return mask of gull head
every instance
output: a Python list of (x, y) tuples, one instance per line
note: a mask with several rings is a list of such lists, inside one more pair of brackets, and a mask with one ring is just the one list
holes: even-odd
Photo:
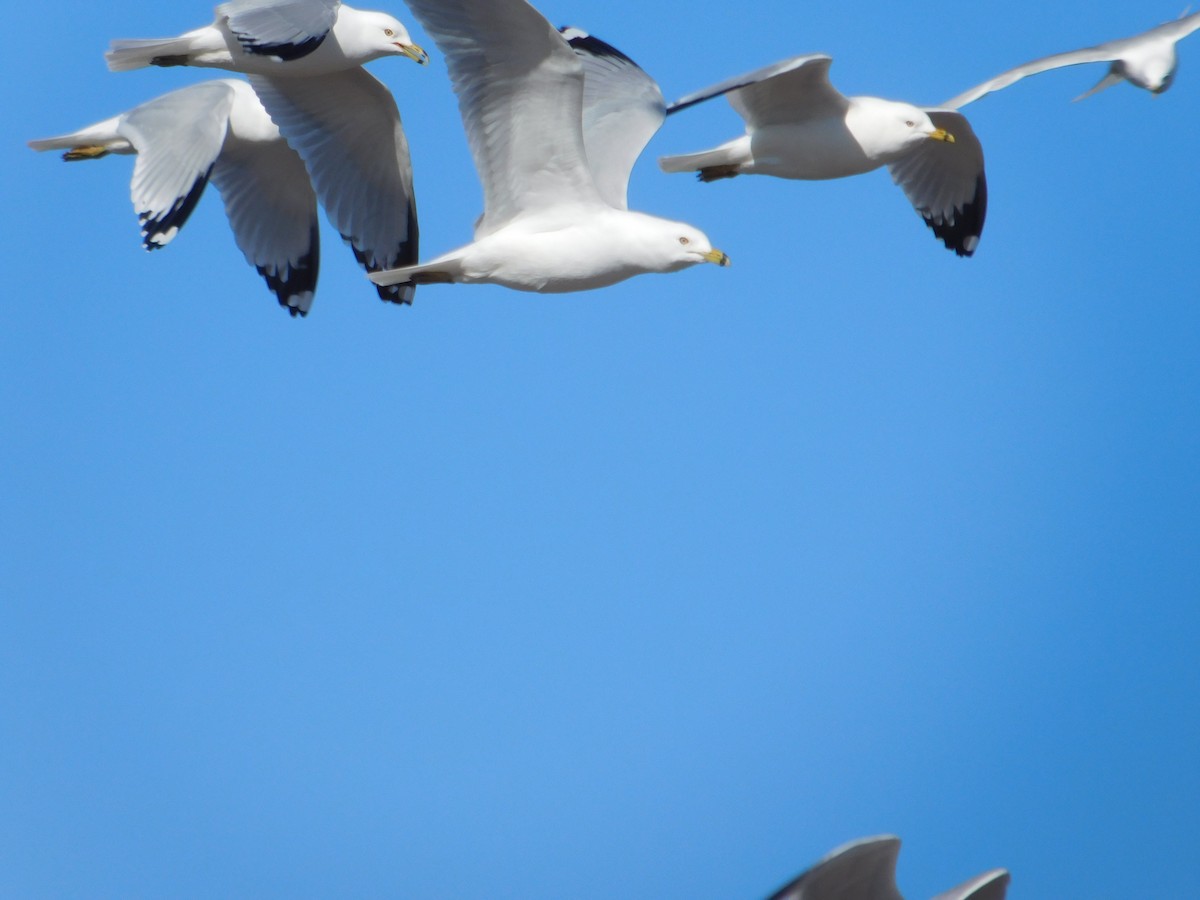
[[(405, 26), (394, 17), (386, 13), (371, 11), (352, 10), (354, 14), (354, 42), (362, 45), (358, 48), (362, 55), (373, 59), (391, 55), (404, 56), (423, 65), (428, 64), (429, 58), (427, 52), (413, 42)], [(342, 6), (342, 15), (351, 11), (348, 7)], [(347, 42), (342, 38), (343, 46)]]
[(955, 142), (954, 136), (945, 130), (936, 126), (925, 111), (911, 104), (868, 97), (855, 97), (847, 114), (846, 124), (867, 155), (881, 162), (886, 162), (904, 155), (930, 140), (951, 143)]
[(1175, 55), (1173, 51), (1168, 55), (1159, 54), (1143, 60), (1127, 61), (1122, 74), (1132, 83), (1158, 96), (1170, 88), (1174, 79), (1176, 64)]
[(707, 236), (696, 228), (682, 223), (664, 221), (665, 228), (655, 237), (655, 244), (661, 246), (662, 255), (671, 260), (671, 270), (678, 269), (701, 263), (713, 263), (722, 267), (729, 267), (732, 263), (726, 253), (712, 247), (711, 243)]

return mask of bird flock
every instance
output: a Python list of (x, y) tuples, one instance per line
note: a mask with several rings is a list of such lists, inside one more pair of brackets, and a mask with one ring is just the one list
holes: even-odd
[(1159, 95), (1175, 77), (1177, 42), (1200, 27), (1200, 12), (1182, 16), (1138, 35), (1025, 62), (932, 108), (867, 96), (845, 97), (829, 82), (830, 56), (800, 55), (706, 87), (667, 104), (655, 80), (617, 48), (577, 27), (554, 28), (527, 0), (405, 0), (444, 57), (486, 202), (470, 243), (421, 263), (413, 169), (399, 110), (391, 92), (362, 65), (390, 55), (427, 65), (429, 56), (390, 13), (356, 9), (336, 0), (232, 0), (217, 7), (214, 23), (171, 38), (114, 40), (106, 56), (110, 71), (182, 66), (223, 69), (248, 77), (206, 81), (154, 98), (120, 115), (58, 137), (29, 141), (34, 150), (61, 149), (69, 162), (136, 153), (131, 192), (146, 250), (168, 246), (186, 222), (210, 180), (220, 192), (236, 243), (282, 306), (296, 317), (309, 313), (317, 285), (320, 254), (316, 206), (321, 205), (384, 301), (411, 304), (419, 284), (492, 283), (523, 291), (568, 292), (604, 287), (642, 273), (668, 273), (705, 262), (727, 267), (731, 259), (692, 225), (628, 209), (629, 173), (645, 147), (667, 118), (721, 95), (745, 121), (745, 133), (709, 149), (659, 159), (664, 173), (694, 172), (702, 183), (754, 173), (798, 180), (835, 179), (886, 167), (937, 239), (960, 257), (973, 256), (982, 237), (988, 198), (982, 145), (960, 108), (1033, 74), (1076, 64), (1109, 63), (1106, 74), (1083, 98), (1123, 81)]
[[(886, 167), (937, 239), (960, 257), (976, 253), (988, 210), (983, 148), (961, 108), (1031, 75), (1077, 64), (1108, 63), (1104, 76), (1078, 100), (1123, 81), (1158, 95), (1169, 89), (1176, 74), (1176, 43), (1200, 28), (1200, 11), (1133, 36), (1022, 63), (932, 108), (868, 96), (845, 97), (830, 83), (831, 56), (801, 54), (666, 102), (655, 80), (619, 49), (577, 27), (556, 28), (525, 0), (405, 0), (444, 58), (485, 199), (471, 243), (421, 262), (413, 167), (395, 98), (363, 65), (390, 55), (425, 65), (430, 58), (395, 17), (329, 0), (233, 0), (217, 7), (214, 23), (171, 38), (114, 40), (106, 57), (110, 71), (186, 66), (220, 69), (248, 76), (204, 81), (164, 94), (116, 116), (61, 136), (31, 141), (34, 150), (63, 150), (67, 162), (136, 154), (130, 192), (147, 251), (171, 244), (211, 181), (220, 193), (236, 243), (285, 310), (295, 317), (308, 314), (316, 291), (320, 256), (317, 208), (320, 204), (383, 300), (411, 305), (418, 285), (486, 282), (524, 291), (567, 292), (601, 288), (642, 273), (668, 273), (705, 262), (727, 267), (730, 258), (692, 225), (629, 209), (626, 191), (633, 165), (667, 118), (723, 95), (745, 122), (745, 133), (711, 148), (659, 159), (664, 173), (695, 173), (701, 183), (755, 174), (800, 180), (838, 179)], [(900, 840), (885, 835), (843, 845), (771, 896), (780, 900), (890, 900), (901, 897), (893, 877)], [(1000, 900), (1008, 889), (1009, 873), (998, 868), (970, 880), (939, 897)]]

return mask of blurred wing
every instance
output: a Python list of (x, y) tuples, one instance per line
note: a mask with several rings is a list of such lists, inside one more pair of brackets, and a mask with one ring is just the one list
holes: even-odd
[(223, 198), (226, 212), (237, 243), (248, 261), (264, 278), (281, 305), (295, 315), (306, 315), (311, 307), (319, 270), (319, 243), (315, 196), (302, 160), (281, 138), (277, 141), (229, 142), (213, 169), (212, 180)]
[(936, 896), (931, 900), (1005, 900), (1011, 877), (1005, 869), (996, 869), (974, 878), (957, 887)]
[(831, 86), (827, 77), (832, 58), (821, 53), (791, 58), (727, 80), (683, 97), (668, 106), (668, 115), (709, 99), (728, 94), (730, 102), (747, 123), (755, 127), (827, 114), (845, 108), (845, 98)]
[(856, 841), (837, 848), (811, 868), (770, 896), (769, 900), (903, 900), (895, 882), (895, 867), (901, 841), (893, 836), (880, 836)]
[(926, 110), (935, 125), (951, 133), (955, 139), (954, 143), (930, 140), (888, 167), (893, 179), (903, 190), (914, 207), (939, 239), (959, 256), (972, 256), (978, 244), (986, 217), (987, 189), (982, 147), (966, 118), (954, 110)]
[(314, 51), (327, 37), (336, 19), (340, 0), (232, 0), (217, 7), (217, 17), (225, 17), (231, 31), (237, 38), (244, 51), (251, 54), (277, 57), (284, 60), (291, 60), (303, 57)]
[(1147, 35), (1166, 37), (1177, 41), (1197, 30), (1200, 29), (1200, 12), (1184, 15), (1177, 19), (1159, 26), (1149, 31)]
[(588, 167), (582, 132), (583, 66), (562, 36), (526, 0), (409, 0), (408, 6), (443, 53), (458, 101), (468, 140), (485, 195), (485, 213), (475, 229), (477, 238), (491, 232), (521, 214), (552, 207), (604, 205)]
[(224, 143), (233, 95), (232, 89), (225, 82), (215, 81), (191, 86), (169, 93), (139, 106), (120, 117), (117, 132), (138, 150), (131, 186), (132, 200), (140, 222), (144, 245), (149, 251), (164, 246), (173, 239), (193, 211), (207, 183), (211, 169)]
[[(409, 149), (394, 98), (384, 85), (362, 68), (314, 77), (273, 78), (253, 75), (250, 80), (287, 141), (303, 159), (317, 195), (330, 220), (351, 247), (367, 273), (416, 264), (418, 252), (418, 228)], [(411, 303), (414, 287), (405, 285), (378, 289), (381, 299)]]
[(659, 86), (634, 61), (615, 48), (577, 28), (569, 27), (560, 30), (584, 66), (584, 86), (582, 122), (584, 141), (589, 167), (601, 196), (610, 206), (627, 210), (627, 185), (634, 164), (665, 118), (665, 105)]
[(1006, 87), (1028, 76), (1063, 67), (1096, 62), (1109, 62), (1119, 57), (1122, 47), (1129, 41), (1117, 41), (1092, 47), (1052, 55), (1017, 66), (956, 96), (942, 104), (942, 108), (957, 109), (978, 99), (989, 93)]

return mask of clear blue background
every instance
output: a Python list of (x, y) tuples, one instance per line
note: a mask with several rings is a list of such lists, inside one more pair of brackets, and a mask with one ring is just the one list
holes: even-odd
[[(641, 278), (592, 294), (544, 297), (469, 286), (423, 287), (412, 309), (381, 305), (331, 228), (312, 316), (290, 321), (236, 250), (214, 191), (168, 250), (145, 254), (128, 200), (129, 159), (68, 166), (22, 143), (99, 120), (209, 72), (106, 73), (101, 54), (112, 37), (171, 35), (210, 21), (205, 3), (45, 3), (0, 60), (9, 90), (3, 156), (5, 301), (0, 307), (2, 685), (0, 700), (0, 894), (16, 897), (761, 897), (835, 845), (869, 833), (901, 834), (900, 886), (921, 899), (994, 865), (1013, 870), (1012, 898), (1192, 896), (1200, 775), (1200, 417), (1200, 291), (1197, 286), (1200, 36), (1183, 42), (1178, 83), (1161, 99), (1123, 85), (1079, 105), (1068, 101), (1104, 74), (1099, 66), (1041, 75), (967, 109), (987, 152), (992, 207), (977, 258), (958, 260), (931, 237), (884, 172), (821, 185), (748, 178), (711, 185), (657, 172), (654, 156), (708, 147), (740, 131), (724, 102), (670, 120), (634, 173), (633, 206), (700, 225), (735, 264)], [(739, 4), (553, 0), (542, 10), (622, 46), (674, 96), (797, 52), (829, 51), (841, 90), (935, 103), (1023, 59), (1133, 33), (1179, 13), (1172, 4), (1098, 2)], [(481, 197), (439, 54), (429, 70), (395, 59), (371, 66), (396, 92), (413, 146), (426, 257), (467, 241)]]

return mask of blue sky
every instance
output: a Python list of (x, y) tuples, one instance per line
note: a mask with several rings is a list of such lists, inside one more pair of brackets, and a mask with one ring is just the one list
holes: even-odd
[[(206, 5), (119, 2), (39, 7), (52, 37), (12, 44), (0, 65), (11, 90), (4, 147), (6, 302), (0, 308), (3, 688), (0, 692), (0, 894), (25, 897), (248, 896), (761, 897), (841, 841), (882, 831), (901, 834), (900, 887), (923, 898), (994, 865), (1013, 870), (1012, 897), (1167, 897), (1193, 894), (1200, 749), (1200, 566), (1200, 309), (1196, 275), (1200, 36), (1183, 42), (1178, 82), (1160, 99), (1125, 86), (1071, 105), (1103, 72), (1076, 68), (1034, 78), (967, 108), (986, 151), (992, 205), (977, 257), (960, 261), (934, 241), (885, 173), (817, 185), (748, 177), (711, 185), (657, 172), (652, 157), (711, 146), (740, 128), (728, 105), (714, 102), (669, 121), (634, 172), (632, 206), (698, 224), (734, 263), (636, 279), (594, 294), (542, 297), (477, 286), (423, 287), (409, 310), (382, 305), (329, 228), (313, 314), (291, 321), (236, 251), (214, 191), (169, 249), (145, 254), (128, 200), (129, 159), (67, 166), (23, 142), (73, 129), (210, 74), (196, 70), (107, 74), (101, 56), (109, 38), (174, 34), (210, 20)], [(540, 7), (554, 22), (585, 27), (635, 57), (674, 96), (794, 53), (831, 52), (840, 89), (932, 104), (1029, 57), (1134, 33), (1180, 12), (1139, 3), (882, 4), (555, 2)], [(481, 196), (439, 56), (428, 70), (393, 59), (371, 67), (396, 92), (412, 144), (426, 257), (465, 242)]]

